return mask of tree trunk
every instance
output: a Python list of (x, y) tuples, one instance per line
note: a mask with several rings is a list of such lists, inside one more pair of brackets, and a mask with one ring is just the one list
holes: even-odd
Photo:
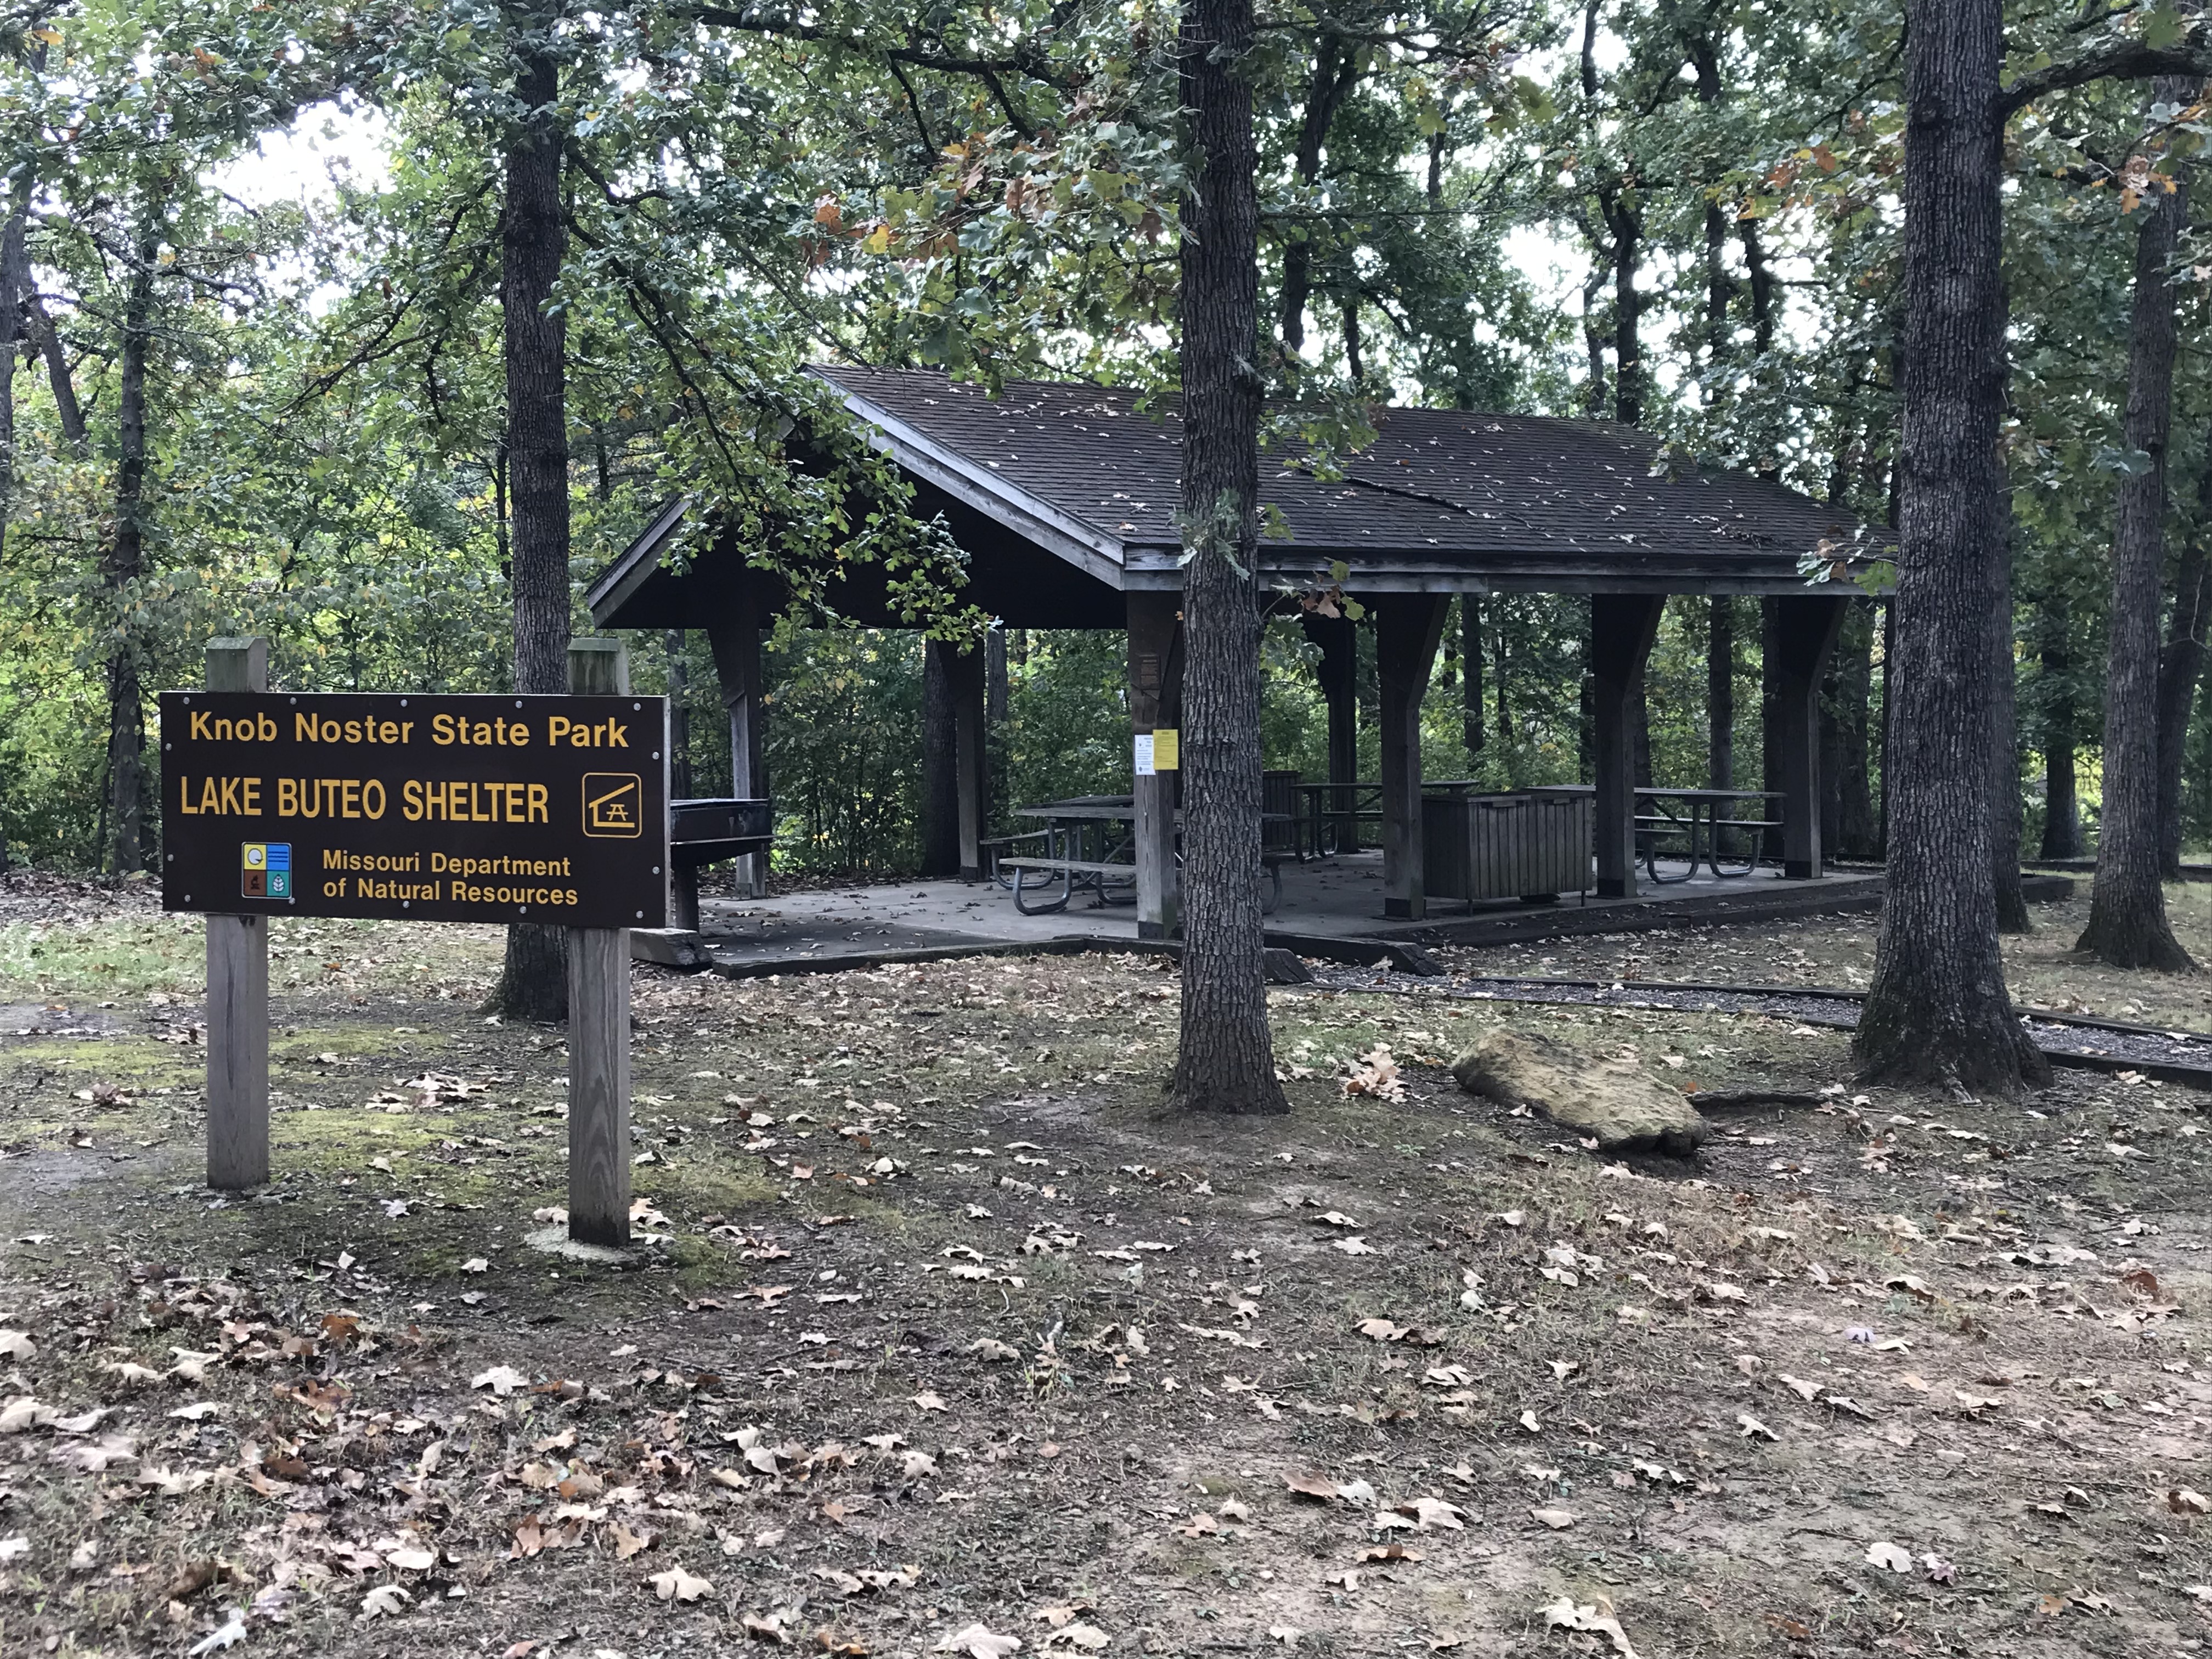
[[(1335, 114), (1357, 76), (1358, 53), (1338, 34), (1326, 32), (1320, 37), (1293, 160), (1295, 179), (1299, 185), (1309, 188), (1317, 180), (1323, 148)], [(1291, 229), (1283, 252), (1280, 331), (1286, 356), (1295, 356), (1304, 342), (1304, 315), (1310, 300), (1313, 227), (1301, 226)]]
[(1644, 380), (1638, 333), (1641, 301), (1635, 285), (1640, 264), (1641, 215), (1618, 190), (1605, 198), (1605, 213), (1613, 241), (1615, 385), (1615, 415), (1622, 425), (1639, 426), (1644, 410)]
[[(28, 285), (26, 229), (31, 183), (30, 170), (27, 165), (17, 182), (14, 201), (4, 222), (0, 224), (0, 552), (4, 552), (15, 477), (15, 423), (14, 401), (14, 382), (18, 355), (18, 323), (23, 313), (19, 297)], [(0, 863), (4, 863), (4, 842), (0, 842)]]
[(1839, 823), (1837, 847), (1842, 855), (1863, 859), (1873, 855), (1878, 847), (1878, 829), (1871, 787), (1872, 688), (1872, 649), (1875, 629), (1870, 606), (1855, 605), (1848, 611), (1838, 675), (1841, 747)]
[(1885, 672), (1894, 713), (1884, 764), (1889, 834), (1887, 896), (1874, 975), (1852, 1046), (1866, 1078), (1895, 1083), (1929, 1082), (2013, 1097), (2025, 1083), (2047, 1081), (2048, 1065), (2014, 1019), (2004, 979), (1992, 883), (1987, 757), (1992, 734), (1989, 629), (2006, 527), (1996, 441), (2005, 371), (1999, 92), (2004, 31), (2002, 0), (1908, 0), (1905, 190), (1906, 328), (1903, 366), (1899, 538), (1893, 644)]
[(684, 656), (686, 644), (685, 629), (667, 629), (663, 636), (667, 659), (667, 690), (670, 704), (670, 791), (674, 799), (692, 798), (688, 672)]
[[(565, 313), (548, 308), (565, 256), (565, 228), (562, 213), (562, 136), (556, 125), (557, 70), (547, 36), (553, 24), (549, 13), (534, 10), (517, 19), (522, 60), (514, 93), (523, 112), (506, 154), (507, 195), (501, 226), (501, 300), (507, 415), (505, 443), (511, 504), (514, 686), (520, 693), (561, 693), (568, 689), (567, 653), (570, 635), (568, 447), (565, 420)], [(551, 1023), (567, 1017), (566, 930), (555, 927), (517, 925), (509, 927), (503, 971), (488, 1006), (507, 1017)]]
[(995, 726), (1007, 718), (1009, 691), (1006, 630), (1002, 627), (993, 627), (987, 630), (985, 640), (986, 718)]
[(1275, 1073), (1263, 975), (1261, 898), (1261, 682), (1256, 500), (1261, 387), (1257, 373), (1257, 167), (1249, 61), (1255, 33), (1252, 0), (1184, 0), (1178, 61), (1193, 185), (1185, 201), (1180, 252), (1185, 653), (1183, 718), (1184, 919), (1180, 1045), (1170, 1098), (1179, 1109), (1236, 1114), (1286, 1113), (1289, 1104)]
[(1735, 598), (1729, 595), (1713, 595), (1710, 600), (1707, 692), (1709, 737), (1709, 787), (1727, 790), (1735, 787), (1734, 748), (1735, 698)]
[(920, 875), (935, 879), (957, 875), (960, 861), (957, 719), (946, 645), (934, 639), (925, 642), (922, 712), (922, 744), (920, 812), (921, 837)]
[(2074, 860), (2082, 855), (2076, 779), (2076, 713), (2070, 677), (2069, 619), (2063, 592), (2047, 593), (2041, 605), (2040, 691), (2041, 743), (2045, 765), (2045, 809), (2040, 855), (2046, 860)]
[(1608, 399), (1604, 338), (1599, 326), (1595, 307), (1603, 281), (1602, 271), (1595, 264), (1583, 289), (1583, 324), (1588, 371), (1583, 394), (1583, 410), (1588, 419), (1601, 420), (1605, 417)]
[(146, 375), (151, 342), (156, 270), (161, 245), (159, 202), (150, 189), (143, 210), (147, 222), (136, 241), (120, 343), (115, 526), (102, 575), (112, 616), (106, 666), (109, 726), (106, 809), (111, 869), (118, 875), (143, 870), (143, 715), (139, 630), (125, 620), (134, 609), (131, 592), (143, 574), (143, 488), (147, 454)]
[(2007, 508), (2008, 533), (1994, 572), (1990, 624), (1992, 738), (1988, 753), (1990, 795), (1992, 875), (1999, 933), (2025, 933), (2032, 930), (2020, 870), (2021, 816), (2017, 725), (2017, 696), (2014, 612), (2011, 597), (2012, 538)]
[(1462, 689), (1462, 720), (1463, 738), (1471, 763), (1479, 760), (1486, 744), (1484, 694), (1483, 600), (1477, 595), (1469, 592), (1462, 596), (1462, 633), (1461, 659), (1465, 670)]
[(2160, 870), (2166, 879), (2179, 879), (2183, 835), (2182, 775), (2190, 720), (2204, 665), (2208, 605), (2212, 605), (2212, 559), (2208, 559), (2207, 538), (2212, 536), (2212, 454), (2209, 454), (2199, 483), (2197, 513), (2178, 562), (2172, 620), (2158, 670), (2159, 802)]
[[(1760, 667), (1761, 790), (1777, 792), (1784, 769), (1781, 751), (1782, 727), (1782, 690), (1778, 632), (1779, 611), (1776, 598), (1764, 595), (1759, 601), (1760, 629)], [(1778, 802), (1767, 802), (1763, 808), (1771, 826), (1761, 838), (1760, 855), (1778, 865), (1784, 858), (1784, 836)]]
[(89, 456), (87, 427), (58, 330), (35, 294), (29, 295), (26, 303), (26, 315), (47, 368), (50, 386), (63, 436), (73, 457), (82, 461)]
[[(2182, 971), (2195, 966), (2168, 926), (2160, 873), (2158, 744), (2160, 582), (2176, 331), (2175, 291), (2171, 271), (2180, 228), (2186, 222), (2187, 179), (2180, 163), (2172, 163), (2174, 189), (2144, 197), (2137, 236), (2124, 429), (2125, 444), (2149, 459), (2145, 471), (2123, 477), (2118, 486), (2106, 678), (2100, 843), (2088, 922), (2076, 945), (2117, 967)], [(2154, 100), (2187, 105), (2197, 93), (2195, 80), (2167, 76), (2154, 82)]]

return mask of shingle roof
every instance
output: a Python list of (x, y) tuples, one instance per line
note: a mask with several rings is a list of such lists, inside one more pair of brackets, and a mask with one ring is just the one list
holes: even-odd
[[(1261, 456), (1261, 499), (1287, 521), (1291, 539), (1264, 544), (1261, 561), (1273, 569), (1307, 571), (1339, 558), (1353, 567), (1347, 585), (1467, 586), (1470, 576), (1504, 587), (1798, 587), (1797, 560), (1826, 543), (1850, 544), (1855, 520), (1778, 483), (1744, 473), (1656, 470), (1661, 445), (1652, 435), (1608, 422), (1396, 407), (1371, 412), (1378, 439), (1348, 461), (1344, 478), (1325, 483), (1273, 454)], [(1133, 586), (1175, 570), (1181, 440), (1175, 402), (1140, 411), (1135, 392), (1073, 383), (1010, 382), (997, 400), (939, 372), (817, 366), (897, 459), (961, 489), (964, 498), (1043, 539), (1064, 555), (1118, 567)]]

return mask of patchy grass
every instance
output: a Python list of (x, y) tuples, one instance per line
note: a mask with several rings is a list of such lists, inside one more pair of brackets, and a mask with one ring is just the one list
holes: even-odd
[[(181, 1653), (246, 1608), (246, 1654), (675, 1656), (788, 1644), (921, 1656), (976, 1623), (1043, 1651), (1566, 1654), (1598, 1638), (1545, 1630), (1547, 1605), (1610, 1611), (1644, 1654), (2175, 1653), (2202, 1643), (2209, 1561), (2196, 1500), (2212, 1399), (2201, 1355), (2203, 1113), (2185, 1091), (2075, 1073), (2021, 1108), (1851, 1089), (1843, 1036), (1754, 1018), (1278, 991), (1269, 1000), (1295, 1112), (1272, 1122), (1167, 1118), (1159, 1110), (1176, 1011), (1173, 974), (1128, 958), (972, 963), (742, 984), (640, 972), (633, 1171), (653, 1245), (620, 1270), (545, 1255), (524, 1242), (563, 1194), (562, 1041), (473, 1014), (498, 939), (455, 935), (430, 975), (408, 972), (404, 939), (368, 931), (350, 985), (278, 991), (273, 1186), (252, 1201), (215, 1201), (197, 1182), (204, 1126), (187, 1002), (67, 1003), (46, 1034), (0, 1039), (0, 1327), (25, 1334), (0, 1395), (101, 1419), (0, 1434), (0, 1652)], [(1597, 1160), (1546, 1122), (1461, 1094), (1442, 1063), (1497, 1024), (1638, 1054), (1672, 1080), (1833, 1092), (1821, 1110), (1731, 1113), (1695, 1163)], [(1616, 972), (1627, 951), (1675, 977), (1828, 979), (1850, 963), (1852, 919), (1795, 930), (1546, 946), (1547, 972)], [(1407, 1066), (1403, 1100), (1346, 1097), (1341, 1072), (1382, 1042)], [(2142, 1001), (2148, 980), (2102, 985), (2051, 960), (2054, 993)], [(681, 1568), (697, 1600), (660, 1600), (652, 1578)]]

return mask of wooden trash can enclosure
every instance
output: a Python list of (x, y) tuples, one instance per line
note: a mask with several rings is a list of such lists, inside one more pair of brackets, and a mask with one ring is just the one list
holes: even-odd
[(1594, 799), (1589, 793), (1561, 791), (1489, 794), (1425, 794), (1423, 799), (1425, 885), (1429, 897), (1470, 900), (1553, 897), (1565, 892), (1585, 894), (1590, 886)]

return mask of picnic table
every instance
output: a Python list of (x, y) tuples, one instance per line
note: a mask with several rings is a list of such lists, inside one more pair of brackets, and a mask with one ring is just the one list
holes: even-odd
[[(1710, 788), (1671, 788), (1638, 787), (1635, 792), (1638, 810), (1636, 820), (1648, 873), (1654, 884), (1673, 884), (1694, 879), (1702, 863), (1717, 878), (1737, 878), (1751, 874), (1757, 867), (1760, 844), (1754, 839), (1740, 867), (1722, 867), (1721, 833), (1727, 829), (1753, 832), (1761, 837), (1773, 825), (1764, 817), (1754, 819), (1735, 814), (1735, 802), (1758, 802), (1763, 813), (1766, 803), (1786, 799), (1781, 792)], [(1681, 876), (1661, 876), (1658, 868), (1658, 844), (1662, 836), (1682, 836), (1687, 847), (1689, 869)]]
[[(1042, 821), (1042, 828), (991, 841), (992, 876), (1012, 891), (1018, 909), (1028, 915), (1063, 911), (1077, 891), (1091, 891), (1101, 904), (1135, 902), (1134, 831), (1137, 815), (1133, 795), (1091, 795), (1017, 807), (1016, 816)], [(1271, 879), (1262, 911), (1272, 912), (1280, 898), (1280, 862), (1290, 854), (1262, 852), (1262, 868)], [(1263, 822), (1290, 822), (1291, 815), (1262, 813)], [(1026, 895), (1035, 893), (1045, 902), (1032, 905)], [(1036, 846), (1036, 852), (1001, 850)]]
[[(1300, 858), (1318, 860), (1357, 851), (1368, 842), (1363, 830), (1370, 823), (1379, 830), (1385, 817), (1380, 781), (1356, 781), (1348, 782), (1301, 782), (1296, 786), (1304, 806), (1297, 818)], [(1480, 788), (1479, 781), (1469, 779), (1424, 780), (1422, 793), (1464, 793)]]

